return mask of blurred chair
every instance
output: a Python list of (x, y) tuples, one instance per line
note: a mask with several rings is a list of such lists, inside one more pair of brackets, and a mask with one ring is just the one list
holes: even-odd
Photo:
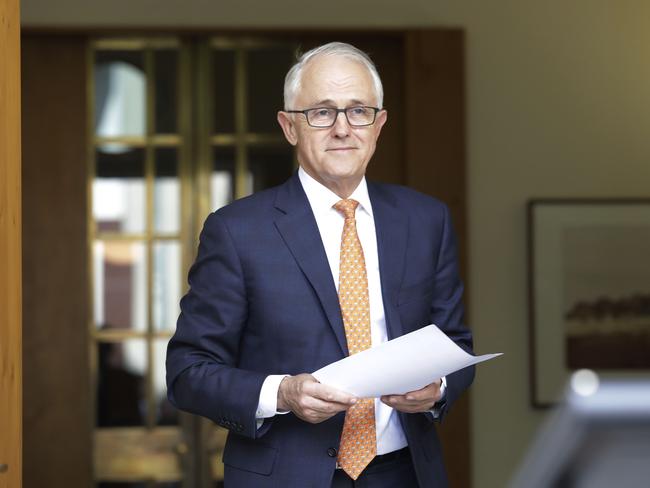
[(534, 441), (521, 466), (510, 484), (510, 488), (636, 488), (650, 487), (650, 379), (602, 380), (592, 371), (582, 370), (573, 375), (565, 394), (564, 401), (554, 410)]

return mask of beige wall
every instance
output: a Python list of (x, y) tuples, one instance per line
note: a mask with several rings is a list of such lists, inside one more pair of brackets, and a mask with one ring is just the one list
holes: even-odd
[(504, 351), (505, 357), (480, 367), (473, 391), (473, 469), (476, 488), (503, 488), (543, 416), (528, 407), (525, 216), (526, 199), (545, 196), (650, 196), (650, 2), (643, 0), (510, 1), (506, 0), (447, 1), (421, 0), (334, 0), (315, 2), (288, 0), (113, 0), (101, 3), (84, 0), (23, 0), (23, 24), (32, 26), (197, 25), (206, 27), (293, 26), (461, 26), (467, 33), (468, 160), (471, 314), (478, 352)]

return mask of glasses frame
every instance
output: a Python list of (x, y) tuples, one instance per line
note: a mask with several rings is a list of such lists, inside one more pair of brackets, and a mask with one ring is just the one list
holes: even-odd
[[(352, 107), (345, 108), (317, 107), (301, 110), (286, 110), (285, 113), (299, 114), (303, 114), (309, 126), (316, 128), (332, 128), (336, 123), (340, 113), (344, 113), (347, 123), (352, 127), (365, 127), (373, 125), (376, 121), (377, 113), (383, 110), (377, 107), (356, 105)], [(314, 110), (318, 110), (321, 109), (334, 110), (336, 113), (331, 125), (313, 125), (310, 121), (308, 113)], [(355, 124), (349, 121), (348, 110), (351, 110), (361, 108), (371, 109), (373, 112), (373, 118), (371, 122), (366, 124)]]

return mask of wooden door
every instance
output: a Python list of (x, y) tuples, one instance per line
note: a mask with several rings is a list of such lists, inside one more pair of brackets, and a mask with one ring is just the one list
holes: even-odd
[(0, 488), (20, 488), (22, 484), (22, 413), (22, 409), (21, 306), (21, 192), (20, 169), (20, 21), (18, 0), (0, 0)]

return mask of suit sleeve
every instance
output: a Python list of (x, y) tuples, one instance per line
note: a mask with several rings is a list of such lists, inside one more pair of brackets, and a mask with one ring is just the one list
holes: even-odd
[[(458, 262), (457, 241), (454, 233), (448, 208), (444, 205), (441, 242), (435, 275), (435, 286), (431, 308), (431, 323), (438, 324), (445, 333), (460, 347), (469, 353), (473, 353), (473, 344), (471, 331), (464, 325), (464, 309), (462, 300), (464, 288), (459, 273)], [(440, 413), (435, 420), (442, 421), (451, 406), (461, 394), (465, 390), (469, 387), (473, 380), (475, 372), (475, 367), (471, 366), (446, 376), (447, 387), (444, 401), (436, 407)]]
[(170, 402), (180, 409), (209, 418), (218, 424), (241, 435), (256, 437), (257, 432), (255, 416), (260, 390), (266, 375), (238, 368), (238, 348), (247, 320), (247, 298), (243, 270), (232, 238), (221, 216), (216, 212), (208, 217), (201, 234), (198, 255), (189, 273), (189, 290), (181, 301), (181, 311), (177, 324), (177, 329), (168, 346), (166, 363), (168, 394)]

